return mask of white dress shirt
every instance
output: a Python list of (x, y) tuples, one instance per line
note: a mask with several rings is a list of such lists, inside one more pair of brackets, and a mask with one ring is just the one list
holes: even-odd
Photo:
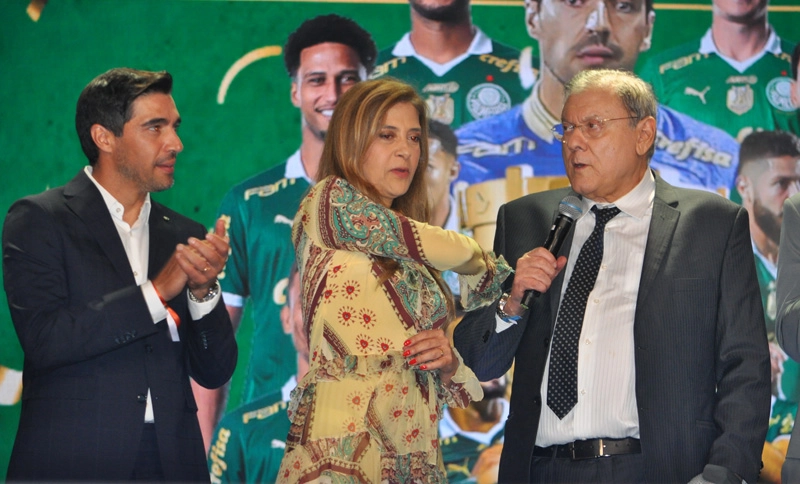
[[(166, 319), (173, 342), (179, 342), (179, 337), (176, 322), (166, 309), (148, 277), (149, 251), (149, 219), (151, 207), (151, 202), (149, 192), (147, 196), (136, 221), (131, 227), (123, 218), (124, 214), (124, 206), (118, 201), (101, 185), (96, 181), (92, 175), (93, 170), (91, 166), (86, 166), (84, 171), (100, 192), (111, 216), (119, 235), (127, 256), (136, 284), (140, 287), (154, 324)], [(189, 308), (192, 318), (199, 319), (212, 311), (220, 297), (219, 293), (208, 302), (198, 303), (189, 299)], [(154, 422), (154, 417), (150, 390), (148, 390), (145, 422)]]
[[(542, 408), (536, 441), (536, 445), (543, 447), (585, 439), (639, 437), (639, 429), (635, 390), (635, 368), (633, 328), (638, 292), (655, 193), (655, 180), (649, 169), (640, 183), (632, 190), (614, 203), (622, 212), (607, 223), (604, 236), (604, 255), (594, 288), (589, 295), (579, 341), (578, 358), (578, 402), (563, 419), (559, 419), (546, 404), (549, 366), (549, 357), (544, 373), (541, 390), (542, 396)], [(582, 201), (583, 215), (577, 220), (561, 294), (562, 300), (581, 248), (595, 227), (595, 218), (591, 208), (596, 203), (584, 197)]]

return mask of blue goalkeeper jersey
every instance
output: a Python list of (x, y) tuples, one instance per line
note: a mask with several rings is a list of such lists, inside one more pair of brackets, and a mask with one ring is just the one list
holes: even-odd
[[(461, 171), (457, 183), (461, 186), (504, 177), (507, 167), (519, 165), (530, 167), (527, 176), (562, 176), (566, 175), (561, 152), (561, 143), (555, 139), (550, 129), (560, 121), (547, 113), (539, 101), (536, 86), (533, 93), (524, 103), (498, 115), (466, 124), (456, 131), (459, 142), (458, 152)], [(649, 165), (666, 181), (676, 186), (702, 189), (727, 195), (734, 184), (739, 146), (733, 137), (719, 129), (705, 124), (664, 106), (658, 105), (656, 149)]]

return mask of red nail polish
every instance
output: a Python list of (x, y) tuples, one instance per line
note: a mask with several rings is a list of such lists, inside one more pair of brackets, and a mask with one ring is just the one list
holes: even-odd
[(416, 359), (413, 359), (409, 361), (409, 364), (412, 365), (416, 364)]
[(406, 357), (410, 355), (410, 350), (406, 350), (403, 354), (404, 357)]
[(410, 340), (406, 340), (404, 343), (404, 346), (407, 346), (411, 344)]
[(427, 369), (427, 365), (422, 365), (419, 367), (423, 370), (426, 370)]

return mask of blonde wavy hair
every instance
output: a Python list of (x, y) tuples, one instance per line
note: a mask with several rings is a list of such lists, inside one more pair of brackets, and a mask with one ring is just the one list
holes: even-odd
[[(374, 201), (380, 203), (379, 191), (364, 178), (362, 167), (368, 149), (377, 138), (389, 110), (398, 103), (409, 103), (417, 110), (421, 129), (420, 150), (420, 159), (408, 190), (405, 194), (394, 199), (390, 208), (406, 217), (419, 221), (428, 222), (430, 214), (425, 178), (428, 162), (428, 124), (426, 103), (409, 84), (390, 78), (382, 78), (358, 83), (341, 96), (333, 113), (326, 136), (317, 179), (322, 180), (329, 176), (337, 176), (346, 180)], [(446, 297), (450, 320), (454, 314), (454, 305), (452, 295), (440, 272), (428, 266), (429, 271)], [(384, 271), (381, 283), (392, 277), (400, 267), (396, 260), (376, 256), (378, 264)]]

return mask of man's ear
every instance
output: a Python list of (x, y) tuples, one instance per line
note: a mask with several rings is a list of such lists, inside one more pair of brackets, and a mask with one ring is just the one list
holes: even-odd
[(636, 153), (641, 156), (646, 154), (655, 141), (656, 133), (656, 120), (651, 116), (649, 116), (639, 121), (637, 129), (638, 135), (636, 146)]
[(300, 107), (300, 101), (298, 95), (298, 85), (297, 83), (294, 79), (291, 84), (291, 87), (290, 94), (292, 105), (298, 108)]
[(279, 316), (284, 334), (288, 335), (292, 334), (291, 321), (289, 304), (288, 300), (281, 308)]
[(743, 174), (739, 174), (736, 178), (735, 183), (736, 188), (741, 197), (743, 204), (746, 202), (749, 203), (753, 199), (752, 188), (752, 184), (749, 178)]
[(536, 0), (525, 0), (525, 18), (526, 28), (529, 36), (539, 41), (539, 37), (541, 30), (541, 25), (539, 13), (539, 9), (540, 3)]
[(644, 52), (648, 51), (651, 47), (652, 43), (652, 37), (655, 19), (656, 15), (655, 11), (651, 11), (647, 15), (647, 20), (646, 25), (647, 31), (643, 39), (639, 49), (640, 52)]
[(458, 177), (460, 173), (460, 164), (456, 159), (451, 165), (450, 167), (449, 180), (450, 183), (454, 182)]
[(116, 137), (110, 130), (99, 124), (95, 124), (91, 126), (90, 131), (92, 138), (99, 151), (106, 153), (112, 152), (116, 141)]

